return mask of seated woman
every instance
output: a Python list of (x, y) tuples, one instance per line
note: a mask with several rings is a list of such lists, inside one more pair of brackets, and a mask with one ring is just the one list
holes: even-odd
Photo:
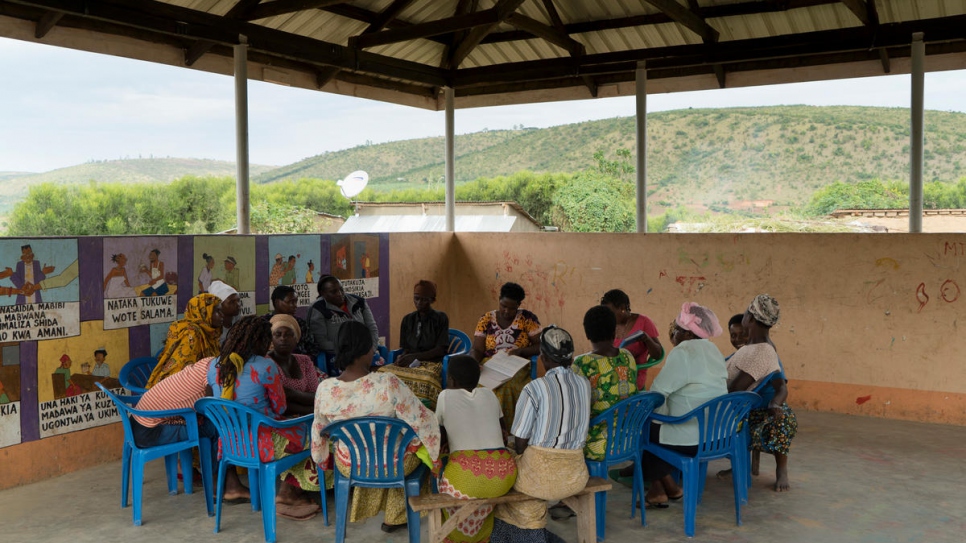
[(314, 363), (321, 351), (309, 330), (306, 321), (295, 315), (298, 307), (299, 298), (294, 288), (288, 285), (281, 285), (274, 288), (271, 295), (271, 301), (273, 309), (273, 313), (269, 314), (268, 319), (278, 314), (283, 314), (292, 316), (298, 324), (300, 329), (300, 339), (293, 353), (307, 355)]
[[(662, 393), (667, 401), (654, 412), (674, 417), (684, 415), (704, 403), (727, 393), (727, 373), (722, 354), (709, 338), (722, 334), (722, 330), (716, 316), (710, 309), (689, 302), (684, 304), (678, 317), (672, 322), (669, 334), (673, 348), (665, 360), (663, 368), (653, 382), (651, 391)], [(677, 500), (683, 498), (683, 492), (671, 476), (673, 467), (651, 453), (645, 452), (643, 456), (644, 481), (650, 481), (650, 486), (645, 497), (645, 506), (657, 508), (668, 508), (668, 499)], [(699, 440), (697, 419), (678, 424), (662, 424), (652, 423), (650, 430), (650, 441), (668, 449), (690, 455), (696, 454)]]
[(588, 380), (571, 370), (574, 348), (572, 337), (564, 330), (552, 326), (543, 331), (540, 341), (540, 358), (547, 370), (545, 375), (527, 384), (521, 393), (511, 431), (515, 438), (515, 449), (520, 455), (517, 459), (517, 479), (513, 489), (536, 499), (496, 506), (491, 543), (552, 543), (563, 542), (560, 538), (546, 529), (547, 501), (555, 501), (571, 496), (585, 487), (589, 477), (583, 453), (590, 415), (590, 386)]
[[(401, 379), (428, 408), (435, 409), (438, 396), (441, 390), (442, 359), (447, 353), (449, 342), (449, 320), (445, 313), (434, 310), (432, 306), (436, 299), (436, 283), (422, 279), (414, 287), (414, 303), (416, 310), (402, 318), (400, 330), (400, 346), (403, 354), (395, 359), (393, 366), (384, 366), (379, 370), (392, 373)], [(418, 367), (410, 367), (418, 360)]]
[[(213, 395), (238, 402), (271, 418), (280, 419), (287, 410), (287, 402), (280, 369), (274, 361), (265, 357), (272, 343), (271, 325), (260, 317), (250, 316), (242, 319), (232, 327), (218, 357), (212, 361), (207, 376)], [(303, 428), (270, 429), (261, 427), (258, 438), (259, 456), (262, 461), (268, 461), (302, 451), (308, 446)], [(315, 516), (320, 508), (308, 499), (300, 497), (297, 489), (290, 489), (291, 483), (281, 485), (276, 499), (278, 515), (296, 520), (306, 520)], [(292, 470), (299, 470), (304, 466), (297, 466)], [(287, 482), (291, 479), (284, 477)]]
[[(780, 310), (778, 302), (767, 294), (761, 294), (755, 297), (744, 314), (741, 325), (747, 332), (747, 343), (729, 358), (727, 365), (729, 392), (751, 390), (758, 386), (765, 377), (781, 369), (776, 350), (769, 336), (770, 329), (778, 323)], [(785, 380), (776, 376), (770, 383), (776, 393), (767, 408), (753, 409), (749, 415), (749, 424), (753, 454), (752, 473), (757, 476), (759, 455), (762, 451), (773, 454), (776, 460), (776, 476), (775, 491), (782, 492), (790, 490), (787, 469), (788, 454), (791, 442), (797, 432), (797, 418), (786, 402), (788, 392)]]
[(213, 280), (209, 286), (209, 293), (216, 296), (221, 299), (220, 309), (223, 316), (223, 320), (222, 329), (220, 333), (219, 342), (223, 342), (236, 317), (241, 313), (241, 304), (240, 297), (236, 289), (221, 280)]
[[(415, 453), (422, 445), (434, 463), (439, 458), (440, 430), (434, 414), (421, 403), (402, 381), (390, 373), (369, 373), (375, 348), (370, 329), (361, 322), (351, 320), (342, 324), (336, 336), (337, 353), (335, 362), (342, 371), (338, 378), (322, 380), (317, 390), (315, 400), (315, 418), (312, 427), (312, 456), (318, 465), (326, 465), (330, 455), (328, 439), (323, 434), (324, 427), (331, 422), (366, 416), (381, 416), (397, 418), (407, 423), (419, 437), (408, 447), (404, 464), (407, 474), (416, 469), (421, 461)], [(349, 521), (354, 522), (361, 521), (385, 511), (383, 530), (389, 533), (406, 526), (406, 497), (403, 489), (353, 488)], [(335, 451), (335, 467), (348, 476), (351, 468), (348, 450), (341, 441)]]
[[(613, 347), (616, 318), (613, 312), (603, 304), (591, 308), (585, 313), (583, 324), (585, 333), (592, 346), (591, 352), (576, 357), (572, 367), (574, 372), (587, 378), (590, 382), (591, 394), (591, 419), (621, 401), (637, 393), (637, 372), (636, 361), (628, 350)], [(607, 441), (607, 425), (602, 423), (590, 428), (584, 450), (585, 457), (590, 460), (603, 460)]]
[[(436, 416), (450, 451), (448, 462), (439, 480), (439, 492), (463, 499), (500, 497), (510, 491), (516, 480), (516, 464), (512, 455), (505, 447), (505, 426), (498, 399), (488, 388), (478, 387), (480, 372), (479, 364), (470, 356), (463, 355), (450, 358), (447, 388), (439, 394)], [(488, 541), (493, 527), (492, 506), (483, 506), (447, 536), (446, 541), (451, 543), (462, 542), (478, 543)], [(444, 522), (454, 511), (443, 509)]]
[(658, 330), (652, 321), (646, 316), (631, 312), (629, 296), (620, 289), (614, 289), (605, 293), (601, 299), (601, 305), (608, 307), (616, 316), (615, 335), (612, 346), (617, 347), (628, 337), (639, 332), (643, 334), (636, 340), (626, 347), (634, 357), (638, 365), (636, 381), (637, 389), (643, 392), (646, 388), (647, 367), (639, 367), (660, 359), (665, 355), (663, 347), (658, 339)]
[[(337, 336), (339, 328), (344, 322), (353, 321), (363, 323), (370, 332), (373, 345), (378, 345), (378, 329), (371, 311), (364, 298), (345, 293), (340, 281), (332, 275), (323, 275), (319, 280), (317, 287), (319, 296), (314, 304), (309, 308), (306, 319), (310, 334), (321, 352), (325, 352), (333, 359), (337, 354)], [(330, 368), (329, 372), (334, 374), (339, 368)], [(372, 365), (381, 365), (378, 360), (373, 360)]]
[[(538, 353), (539, 349), (538, 341), (540, 326), (537, 316), (531, 312), (519, 307), (526, 295), (523, 287), (515, 283), (509, 282), (501, 286), (499, 298), (499, 309), (485, 313), (478, 322), (470, 355), (483, 365), (500, 350), (512, 355), (529, 358)], [(530, 380), (530, 369), (528, 365), (522, 369), (512, 378), (494, 390), (501, 404), (501, 408), (507, 420), (513, 420), (518, 399), (523, 388)]]
[(149, 389), (165, 378), (176, 373), (203, 358), (219, 355), (219, 337), (222, 331), (223, 317), (220, 307), (222, 300), (211, 294), (200, 294), (190, 299), (184, 313), (184, 318), (175, 322), (170, 325), (166, 341), (158, 362), (145, 386)]

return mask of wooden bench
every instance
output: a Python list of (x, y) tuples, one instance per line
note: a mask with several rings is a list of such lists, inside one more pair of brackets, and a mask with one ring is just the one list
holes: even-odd
[[(430, 543), (442, 543), (447, 535), (455, 529), (458, 523), (466, 519), (480, 506), (519, 502), (535, 499), (527, 495), (514, 491), (496, 498), (480, 499), (460, 499), (444, 494), (437, 494), (409, 497), (409, 505), (416, 512), (429, 511), (429, 526), (428, 533)], [(584, 489), (574, 495), (560, 500), (576, 513), (577, 521), (578, 543), (596, 543), (596, 519), (594, 493), (611, 490), (612, 485), (609, 481), (595, 477), (591, 477)], [(442, 508), (457, 507), (458, 508), (453, 516), (449, 517), (446, 522), (442, 524)]]

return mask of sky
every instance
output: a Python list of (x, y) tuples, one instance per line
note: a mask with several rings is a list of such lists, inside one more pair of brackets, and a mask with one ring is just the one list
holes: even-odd
[[(233, 79), (228, 76), (2, 38), (0, 42), (0, 141), (0, 172), (42, 172), (96, 160), (147, 157), (205, 158), (231, 161), (235, 160)], [(253, 81), (249, 85), (250, 162), (256, 164), (283, 166), (311, 156), (365, 144), (444, 135), (444, 113)], [(649, 112), (695, 107), (727, 107), (781, 105), (849, 105), (909, 107), (909, 76), (897, 75), (860, 79), (648, 95)], [(456, 110), (456, 134), (518, 126), (545, 127), (634, 114), (634, 97)], [(926, 74), (926, 109), (965, 112), (966, 70)]]

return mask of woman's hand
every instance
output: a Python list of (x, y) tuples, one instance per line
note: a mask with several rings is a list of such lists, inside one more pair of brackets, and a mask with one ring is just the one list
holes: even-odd
[(768, 406), (768, 410), (771, 416), (777, 421), (781, 420), (783, 418), (784, 414), (781, 406)]
[(397, 357), (394, 361), (394, 365), (401, 367), (407, 367), (411, 365), (416, 358), (414, 354), (407, 354)]

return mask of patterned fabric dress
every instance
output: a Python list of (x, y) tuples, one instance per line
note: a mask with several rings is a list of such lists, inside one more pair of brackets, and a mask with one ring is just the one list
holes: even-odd
[[(319, 383), (324, 376), (312, 362), (311, 358), (302, 354), (294, 354), (292, 355), (299, 367), (301, 376), (296, 379), (288, 376), (282, 371), (280, 375), (282, 386), (289, 389), (307, 393), (315, 394)], [(320, 491), (320, 487), (316, 465), (310, 457), (304, 461), (281, 474), (282, 480), (305, 491)], [(289, 454), (304, 450), (303, 442), (293, 443), (280, 434), (276, 432), (273, 436), (276, 457), (281, 458)], [(331, 484), (327, 480), (327, 487), (331, 488)]]
[(214, 311), (222, 301), (212, 294), (200, 294), (190, 299), (185, 310), (184, 318), (170, 325), (165, 345), (159, 358), (159, 362), (150, 376), (145, 388), (150, 388), (163, 379), (178, 372), (185, 367), (203, 358), (219, 355), (219, 338), (221, 330), (216, 330), (211, 324)]
[[(607, 357), (591, 353), (582, 354), (576, 358), (572, 366), (573, 372), (589, 379), (591, 390), (591, 419), (621, 401), (637, 393), (637, 363), (632, 354), (626, 349), (620, 349), (616, 357)], [(596, 461), (603, 460), (607, 441), (607, 424), (601, 423), (590, 428), (584, 451), (585, 458)]]
[[(406, 473), (413, 471), (421, 463), (414, 453), (422, 446), (426, 447), (430, 457), (435, 461), (439, 458), (440, 432), (435, 415), (423, 405), (401, 380), (390, 373), (372, 373), (348, 383), (337, 378), (324, 380), (317, 389), (315, 401), (315, 419), (312, 426), (312, 457), (319, 466), (327, 466), (330, 458), (328, 437), (322, 434), (324, 427), (331, 422), (367, 416), (383, 416), (397, 418), (409, 424), (419, 437), (408, 446), (404, 466)], [(404, 489), (353, 488), (350, 509), (350, 522), (361, 521), (385, 511), (385, 523), (391, 525), (406, 524), (406, 501)], [(348, 449), (340, 442), (335, 451), (335, 467), (345, 474), (349, 474), (350, 458)]]
[[(751, 449), (768, 453), (788, 455), (791, 443), (797, 432), (797, 418), (786, 402), (781, 405), (782, 416), (776, 420), (767, 408), (753, 409), (749, 415), (749, 425), (751, 436)], [(762, 380), (772, 373), (781, 369), (777, 353), (770, 343), (761, 343), (744, 346), (727, 359), (729, 384), (742, 372), (746, 373), (756, 381), (746, 390), (753, 390)]]
[[(498, 323), (495, 310), (484, 314), (478, 322), (475, 332), (475, 336), (485, 338), (485, 348), (483, 364), (498, 351), (529, 347), (532, 343), (530, 335), (540, 330), (540, 324), (537, 316), (528, 310), (518, 309), (516, 316), (508, 328), (501, 328)], [(527, 366), (522, 369), (511, 379), (493, 391), (500, 401), (502, 411), (506, 420), (512, 421), (514, 417), (516, 404), (523, 389), (530, 380), (530, 368)]]
[[(451, 454), (439, 482), (439, 492), (463, 499), (502, 497), (511, 490), (516, 480), (517, 468), (513, 455), (505, 448), (499, 449), (457, 451)], [(444, 540), (450, 543), (484, 543), (489, 541), (493, 526), (492, 506), (482, 506), (462, 522)], [(456, 508), (448, 508), (443, 511), (443, 523), (455, 512)]]

